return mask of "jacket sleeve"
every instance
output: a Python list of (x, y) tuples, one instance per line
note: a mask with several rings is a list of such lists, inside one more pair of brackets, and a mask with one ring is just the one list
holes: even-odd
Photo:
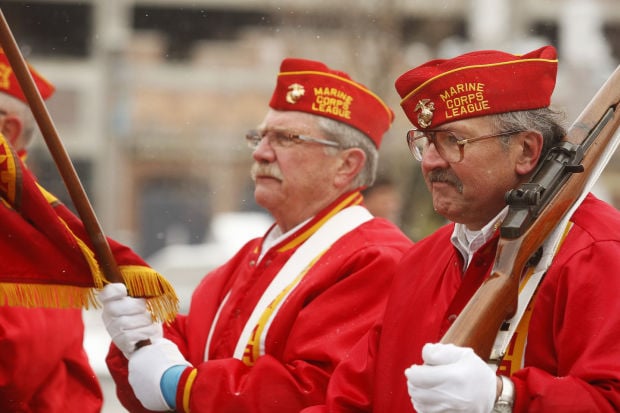
[[(578, 251), (556, 270), (550, 269), (535, 302), (535, 313), (539, 319), (532, 318), (528, 335), (528, 355), (525, 361), (525, 368), (516, 372), (513, 376), (516, 388), (515, 412), (546, 412), (551, 411), (574, 412), (581, 411), (615, 412), (620, 410), (620, 300), (617, 295), (620, 288), (620, 243), (616, 241), (599, 241)], [(533, 365), (545, 368), (529, 367)]]
[(106, 358), (106, 364), (111, 375), (116, 385), (116, 396), (121, 403), (129, 412), (138, 413), (149, 412), (149, 410), (144, 408), (140, 402), (135, 396), (128, 381), (128, 361), (120, 350), (119, 350), (112, 341)]
[(327, 396), (324, 404), (308, 407), (302, 410), (301, 413), (354, 413), (371, 412), (373, 408), (373, 385), (375, 373), (376, 354), (382, 325), (378, 322), (352, 349), (345, 360), (337, 366), (328, 385)]

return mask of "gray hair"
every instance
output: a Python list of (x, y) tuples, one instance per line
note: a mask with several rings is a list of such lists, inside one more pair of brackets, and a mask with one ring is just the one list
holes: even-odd
[(29, 106), (22, 101), (12, 96), (5, 93), (0, 93), (0, 108), (10, 114), (16, 116), (21, 119), (23, 126), (21, 135), (17, 137), (16, 141), (13, 144), (14, 149), (17, 150), (25, 149), (29, 144), (34, 134), (36, 126), (36, 122)]
[[(344, 123), (328, 118), (322, 116), (318, 118), (318, 126), (329, 138), (340, 144), (342, 148), (360, 148), (366, 153), (366, 161), (364, 166), (360, 172), (352, 182), (351, 189), (363, 186), (367, 187), (371, 186), (374, 182), (376, 175), (379, 155), (378, 150), (371, 139), (367, 135), (355, 128)], [(338, 149), (326, 147), (326, 151), (333, 151)]]
[[(533, 130), (539, 132), (543, 138), (543, 147), (539, 163), (544, 159), (546, 154), (551, 147), (562, 139), (566, 134), (566, 129), (564, 125), (565, 117), (564, 113), (547, 107), (538, 109), (503, 113), (492, 116), (495, 126), (499, 131), (518, 130)], [(504, 142), (508, 141), (511, 137), (506, 137)]]

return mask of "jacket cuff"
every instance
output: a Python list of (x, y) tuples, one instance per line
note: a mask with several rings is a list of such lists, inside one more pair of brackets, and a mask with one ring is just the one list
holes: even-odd
[(182, 373), (179, 379), (176, 396), (176, 411), (180, 413), (190, 413), (190, 396), (192, 387), (197, 374), (197, 368), (187, 367)]

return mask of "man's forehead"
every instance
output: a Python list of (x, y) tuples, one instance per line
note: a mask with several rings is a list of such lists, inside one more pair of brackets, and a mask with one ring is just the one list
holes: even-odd
[(493, 122), (490, 116), (484, 116), (480, 117), (476, 117), (465, 119), (455, 121), (446, 123), (437, 128), (437, 130), (445, 130), (456, 131), (466, 133), (477, 133), (483, 130), (487, 130), (493, 126)]
[(317, 117), (307, 113), (295, 111), (280, 111), (271, 109), (268, 112), (262, 123), (259, 125), (259, 129), (288, 129), (293, 128), (297, 129), (302, 128), (315, 128), (317, 125)]

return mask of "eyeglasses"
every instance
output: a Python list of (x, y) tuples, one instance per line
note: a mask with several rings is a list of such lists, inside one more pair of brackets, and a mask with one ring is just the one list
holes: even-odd
[(269, 144), (273, 147), (289, 147), (306, 142), (312, 143), (316, 143), (337, 148), (342, 147), (339, 143), (332, 141), (318, 138), (314, 138), (309, 136), (291, 133), (283, 131), (273, 130), (262, 132), (258, 130), (251, 130), (246, 133), (245, 138), (250, 149), (255, 150), (259, 145), (263, 138), (267, 138)]
[(455, 163), (462, 161), (464, 154), (464, 145), (486, 139), (513, 135), (526, 130), (513, 130), (466, 139), (459, 138), (454, 132), (447, 130), (411, 130), (407, 132), (407, 142), (410, 150), (413, 155), (418, 161), (422, 161), (423, 155), (428, 149), (431, 143), (432, 143), (439, 154), (446, 162)]

